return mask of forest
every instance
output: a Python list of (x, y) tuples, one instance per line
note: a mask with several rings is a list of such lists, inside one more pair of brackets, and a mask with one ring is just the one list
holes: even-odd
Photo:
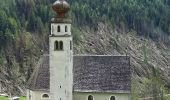
[[(127, 1), (121, 0), (106, 0), (108, 1), (100, 0), (92, 0), (94, 1), (88, 0), (83, 1), (81, 0), (68, 0), (71, 6), (71, 10), (70, 15), (74, 21), (74, 25), (79, 25), (83, 26), (87, 25), (90, 26), (94, 26), (100, 21), (105, 21), (111, 23), (112, 27), (118, 26), (123, 29), (127, 30), (134, 30), (138, 32), (138, 34), (146, 36), (156, 40), (162, 39), (167, 43), (169, 43), (170, 29), (170, 0), (125, 0)], [(54, 14), (51, 8), (52, 3), (56, 0), (5, 0), (0, 0), (1, 7), (0, 8), (0, 19), (1, 41), (0, 43), (3, 44), (1, 48), (6, 45), (6, 43), (17, 36), (17, 34), (22, 33), (22, 31), (26, 31), (30, 32), (34, 34), (45, 34), (49, 33), (49, 24), (50, 20)]]

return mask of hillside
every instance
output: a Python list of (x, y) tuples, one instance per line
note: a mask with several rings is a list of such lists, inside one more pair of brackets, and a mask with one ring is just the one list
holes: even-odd
[[(122, 0), (92, 0), (94, 1), (88, 0), (83, 1), (81, 0), (71, 0), (67, 1), (71, 4), (71, 11), (69, 14), (73, 20), (73, 26), (72, 31), (74, 39), (74, 54), (91, 54), (122, 55), (127, 55), (131, 57), (131, 65), (133, 72), (133, 78), (139, 89), (133, 89), (143, 96), (148, 96), (153, 91), (151, 86), (148, 91), (146, 88), (154, 83), (154, 78), (161, 81), (157, 84), (167, 90), (166, 88), (170, 88), (170, 18), (170, 0)], [(48, 35), (50, 31), (50, 19), (55, 15), (51, 8), (52, 3), (56, 0), (4, 0), (0, 0), (0, 45), (0, 81), (2, 84), (3, 90), (13, 94), (24, 94), (25, 85), (31, 74), (38, 60), (43, 53), (48, 52)], [(158, 90), (160, 89), (158, 85)]]
[[(160, 84), (161, 86), (165, 86), (164, 89), (169, 88), (170, 86), (170, 79), (169, 75), (170, 71), (169, 67), (170, 63), (170, 47), (166, 45), (162, 42), (156, 42), (149, 38), (143, 37), (144, 36), (139, 36), (136, 31), (130, 31), (125, 33), (123, 32), (118, 32), (117, 30), (113, 30), (108, 24), (102, 22), (98, 24), (98, 30), (96, 31), (86, 31), (90, 29), (88, 28), (80, 28), (81, 33), (80, 38), (80, 42), (74, 46), (75, 48), (75, 53), (78, 54), (85, 54), (112, 55), (127, 55), (131, 57), (131, 65), (133, 73), (132, 86), (134, 90), (135, 93), (140, 93), (141, 96), (145, 97), (152, 96), (158, 90), (153, 90), (153, 86), (152, 82), (156, 84), (157, 84), (158, 88), (159, 88)], [(162, 92), (158, 89), (159, 93)], [(156, 77), (156, 80), (153, 79)], [(137, 99), (132, 99), (135, 100)]]

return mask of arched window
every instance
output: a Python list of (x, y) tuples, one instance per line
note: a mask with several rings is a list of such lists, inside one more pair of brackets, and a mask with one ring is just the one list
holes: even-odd
[(54, 50), (59, 50), (59, 45), (58, 41), (55, 41), (54, 46)]
[(61, 30), (60, 26), (57, 27), (57, 32), (60, 32)]
[(110, 99), (111, 100), (116, 100), (115, 96), (111, 96)]
[(49, 98), (49, 95), (48, 94), (44, 94), (43, 93), (42, 98)]
[(89, 95), (88, 98), (88, 100), (93, 100), (93, 96), (91, 95)]
[(69, 27), (65, 26), (65, 32), (68, 32), (68, 28)]
[(58, 50), (63, 50), (63, 41), (58, 41), (60, 42), (56, 41), (55, 41), (54, 45), (54, 49), (55, 51)]
[(60, 50), (63, 50), (63, 42), (61, 41), (59, 42)]

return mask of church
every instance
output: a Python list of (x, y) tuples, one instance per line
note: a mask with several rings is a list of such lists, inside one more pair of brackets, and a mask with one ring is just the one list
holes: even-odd
[(51, 19), (51, 33), (49, 36), (49, 53), (42, 56), (39, 61), (31, 77), (28, 82), (27, 89), (27, 100), (131, 100), (131, 76), (130, 61), (130, 57), (126, 56), (102, 55), (73, 55), (73, 42), (71, 30), (71, 19), (66, 15), (70, 8), (70, 5), (66, 1), (62, 0), (58, 0), (52, 6), (53, 10), (57, 13), (56, 17)]

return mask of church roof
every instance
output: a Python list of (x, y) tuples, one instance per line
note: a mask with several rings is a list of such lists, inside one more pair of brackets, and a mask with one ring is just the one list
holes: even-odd
[(130, 90), (131, 80), (130, 82), (131, 78), (130, 64), (129, 57), (125, 56), (74, 56), (74, 62), (73, 66), (74, 72), (74, 91), (83, 92), (129, 92)]
[[(131, 87), (131, 75), (130, 62), (130, 58), (127, 56), (102, 56), (98, 55), (90, 56), (83, 56), (79, 55), (73, 57), (73, 76), (74, 81), (73, 86), (73, 90), (76, 92), (103, 92), (122, 93), (130, 93)], [(48, 55), (46, 55), (41, 58), (41, 59), (28, 83), (28, 88), (32, 90), (40, 90), (49, 91), (49, 59)]]
[(45, 90), (43, 91), (49, 90), (49, 83), (50, 79), (49, 75), (50, 77), (49, 68), (49, 56), (47, 55), (43, 55), (45, 56), (41, 57), (36, 67), (35, 68), (34, 72), (33, 73), (28, 81), (28, 84), (27, 85), (29, 89), (34, 90), (42, 90), (40, 91)]

